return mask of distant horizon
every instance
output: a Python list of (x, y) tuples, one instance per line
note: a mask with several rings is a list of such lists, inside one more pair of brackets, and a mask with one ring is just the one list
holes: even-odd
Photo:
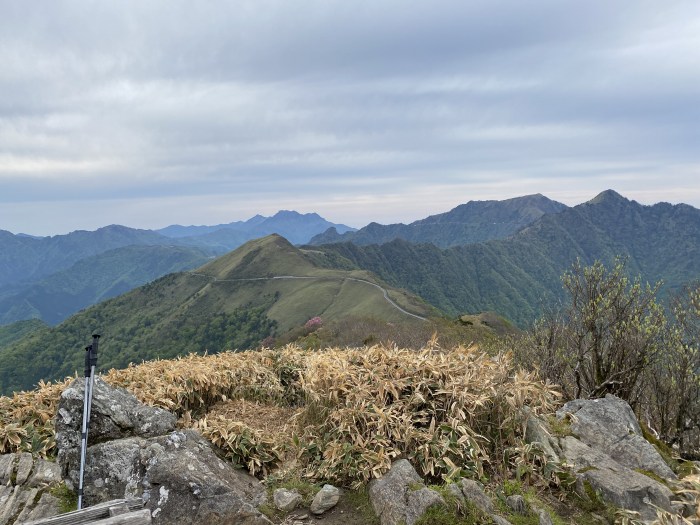
[(240, 218), (234, 218), (230, 220), (192, 223), (180, 222), (170, 222), (166, 224), (150, 227), (146, 225), (121, 222), (111, 222), (91, 227), (80, 227), (67, 231), (59, 231), (43, 234), (30, 231), (15, 231), (0, 224), (0, 230), (4, 230), (17, 235), (25, 235), (31, 237), (51, 237), (59, 235), (65, 235), (78, 231), (92, 231), (111, 226), (123, 226), (134, 229), (157, 231), (172, 226), (194, 227), (203, 226), (214, 226), (247, 221), (259, 215), (268, 218), (272, 217), (281, 212), (288, 211), (295, 212), (303, 215), (316, 214), (327, 221), (336, 224), (340, 224), (354, 228), (359, 229), (373, 222), (381, 224), (407, 224), (433, 215), (445, 213), (461, 205), (466, 204), (470, 201), (500, 201), (540, 194), (551, 200), (556, 201), (571, 207), (587, 202), (604, 192), (610, 190), (614, 191), (630, 201), (635, 201), (642, 205), (652, 205), (664, 202), (674, 205), (681, 204), (689, 205), (695, 208), (700, 208), (700, 206), (687, 202), (662, 199), (654, 201), (643, 201), (613, 188), (605, 188), (582, 200), (575, 202), (570, 199), (562, 200), (554, 198), (541, 191), (534, 192), (500, 198), (471, 198), (466, 201), (458, 203), (448, 208), (413, 217), (409, 220), (380, 221), (370, 217), (367, 221), (359, 225), (353, 224), (327, 216), (317, 210), (307, 210), (303, 211), (287, 208), (280, 208), (272, 212), (259, 212)]

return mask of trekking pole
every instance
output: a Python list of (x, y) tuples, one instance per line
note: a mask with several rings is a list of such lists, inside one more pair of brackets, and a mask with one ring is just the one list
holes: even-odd
[(81, 434), (81, 452), (77, 509), (81, 511), (83, 500), (83, 489), (84, 475), (87, 447), (88, 432), (91, 410), (91, 406), (94, 384), (95, 368), (97, 364), (97, 358), (98, 342), (100, 335), (93, 333), (93, 343), (85, 348), (85, 366), (84, 371), (85, 377), (84, 400), (83, 414)]

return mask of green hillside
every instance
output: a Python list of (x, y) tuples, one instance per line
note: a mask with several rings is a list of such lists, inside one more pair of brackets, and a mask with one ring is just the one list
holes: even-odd
[(295, 243), (307, 242), (310, 238), (332, 226), (344, 232), (351, 228), (329, 222), (314, 213), (301, 214), (293, 211), (281, 211), (271, 217), (256, 216), (247, 221), (211, 226), (171, 226), (158, 231), (142, 230), (116, 225), (107, 226), (94, 231), (75, 231), (68, 234), (49, 237), (31, 237), (0, 230), (0, 326), (23, 319), (40, 318), (51, 324), (56, 324), (82, 308), (124, 292), (168, 273), (198, 266), (204, 263), (207, 256), (221, 255), (242, 245), (247, 241), (273, 233), (281, 234)]
[(84, 258), (96, 255), (105, 251), (129, 245), (143, 245), (172, 244), (167, 238), (148, 230), (139, 230), (116, 225), (112, 225), (93, 231), (77, 231), (64, 235), (58, 235), (51, 237), (35, 238), (17, 235), (0, 230), (0, 286), (13, 285), (23, 281), (33, 281), (67, 268)]
[(7, 346), (33, 332), (37, 331), (46, 327), (45, 323), (37, 319), (22, 320), (5, 326), (0, 326), (0, 348)]
[(171, 246), (145, 246), (133, 245), (107, 251), (100, 254), (82, 259), (69, 268), (51, 275), (33, 284), (6, 289), (0, 296), (0, 325), (31, 318), (38, 318), (51, 325), (57, 324), (81, 309), (125, 292), (168, 273), (189, 269), (199, 266), (210, 257), (200, 249)]
[(410, 320), (422, 322), (411, 315), (426, 316), (435, 311), (413, 295), (387, 288), (388, 301), (378, 281), (365, 271), (333, 269), (335, 257), (327, 257), (317, 251), (301, 251), (281, 237), (274, 235), (250, 242), (194, 271), (171, 274), (125, 294), (94, 306), (70, 318), (55, 328), (45, 328), (0, 349), (0, 393), (32, 387), (39, 379), (53, 379), (82, 370), (83, 351), (86, 335), (97, 332), (104, 336), (100, 357), (100, 368), (120, 367), (156, 358), (170, 358), (192, 352), (216, 352), (226, 349), (256, 348), (265, 337), (283, 334), (318, 315), (327, 323), (353, 315), (382, 319), (388, 322)]
[(560, 277), (578, 257), (587, 265), (598, 259), (608, 263), (619, 255), (629, 257), (628, 270), (651, 282), (664, 281), (661, 297), (700, 276), (700, 211), (690, 206), (662, 203), (646, 207), (607, 190), (591, 201), (555, 214), (547, 214), (511, 238), (444, 249), (428, 244), (415, 245), (399, 239), (382, 245), (363, 246), (347, 243), (320, 246), (316, 249), (348, 259), (357, 266), (372, 271), (389, 284), (410, 290), (444, 311), (455, 314), (493, 310), (524, 327), (560, 298), (562, 293)]

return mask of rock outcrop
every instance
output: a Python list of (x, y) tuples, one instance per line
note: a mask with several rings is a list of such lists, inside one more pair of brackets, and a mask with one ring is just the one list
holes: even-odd
[[(97, 376), (94, 383), (89, 432), (89, 444), (94, 445), (99, 443), (133, 437), (149, 438), (167, 434), (175, 429), (176, 418), (173, 414), (161, 409), (144, 405), (124, 389), (110, 386)], [(77, 379), (62, 393), (55, 423), (58, 454), (58, 462), (62, 469), (62, 474), (70, 488), (77, 488), (79, 473), (81, 433), (84, 397), (84, 379)]]
[(619, 463), (600, 450), (592, 447), (571, 436), (563, 438), (562, 448), (564, 456), (579, 478), (588, 483), (604, 500), (618, 507), (638, 512), (644, 519), (651, 520), (656, 516), (656, 511), (652, 505), (668, 511), (672, 510), (671, 503), (672, 493), (669, 488), (648, 476), (633, 470)]
[(639, 512), (643, 519), (652, 520), (656, 515), (655, 506), (668, 511), (672, 510), (671, 500), (673, 495), (667, 486), (645, 473), (668, 479), (676, 479), (675, 475), (651, 444), (645, 440), (633, 411), (627, 403), (611, 394), (602, 399), (588, 400), (574, 400), (564, 405), (557, 413), (557, 418), (570, 420), (571, 435), (555, 437), (545, 422), (531, 415), (527, 423), (526, 440), (539, 443), (549, 461), (564, 462), (572, 468), (582, 484), (586, 483), (607, 502), (621, 508)]
[(55, 463), (38, 458), (34, 459), (30, 453), (16, 453), (0, 455), (0, 525), (11, 525), (27, 521), (39, 519), (59, 513), (59, 500), (51, 494), (49, 488), (61, 482), (60, 467)]
[(559, 419), (569, 417), (571, 424), (571, 430), (578, 438), (582, 442), (593, 448), (603, 451), (619, 463), (633, 470), (637, 469), (651, 472), (664, 479), (677, 479), (675, 475), (656, 450), (643, 436), (640, 426), (629, 404), (614, 395), (608, 394), (605, 398), (589, 400), (576, 400), (566, 403), (556, 414)]
[[(175, 417), (168, 412), (141, 404), (125, 390), (112, 387), (97, 378), (94, 391), (84, 483), (84, 498), (86, 505), (121, 498), (142, 498), (151, 513), (154, 524), (269, 525), (270, 521), (256, 509), (266, 499), (266, 491), (257, 479), (220, 458), (212, 445), (194, 430), (175, 431)], [(62, 395), (56, 422), (59, 466), (67, 482), (76, 487), (78, 482), (80, 434), (82, 417), (82, 380), (76, 380)]]

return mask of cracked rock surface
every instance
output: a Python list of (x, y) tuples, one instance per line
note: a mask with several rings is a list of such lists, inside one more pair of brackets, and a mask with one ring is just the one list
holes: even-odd
[[(154, 524), (270, 525), (270, 521), (256, 509), (266, 498), (266, 491), (258, 480), (219, 456), (213, 445), (194, 430), (175, 431), (175, 416), (167, 411), (143, 405), (124, 389), (113, 387), (96, 377), (90, 424), (84, 483), (85, 506), (116, 499), (142, 498)], [(56, 420), (57, 431), (58, 463), (67, 483), (74, 487), (78, 485), (84, 380), (77, 379), (62, 395)]]

